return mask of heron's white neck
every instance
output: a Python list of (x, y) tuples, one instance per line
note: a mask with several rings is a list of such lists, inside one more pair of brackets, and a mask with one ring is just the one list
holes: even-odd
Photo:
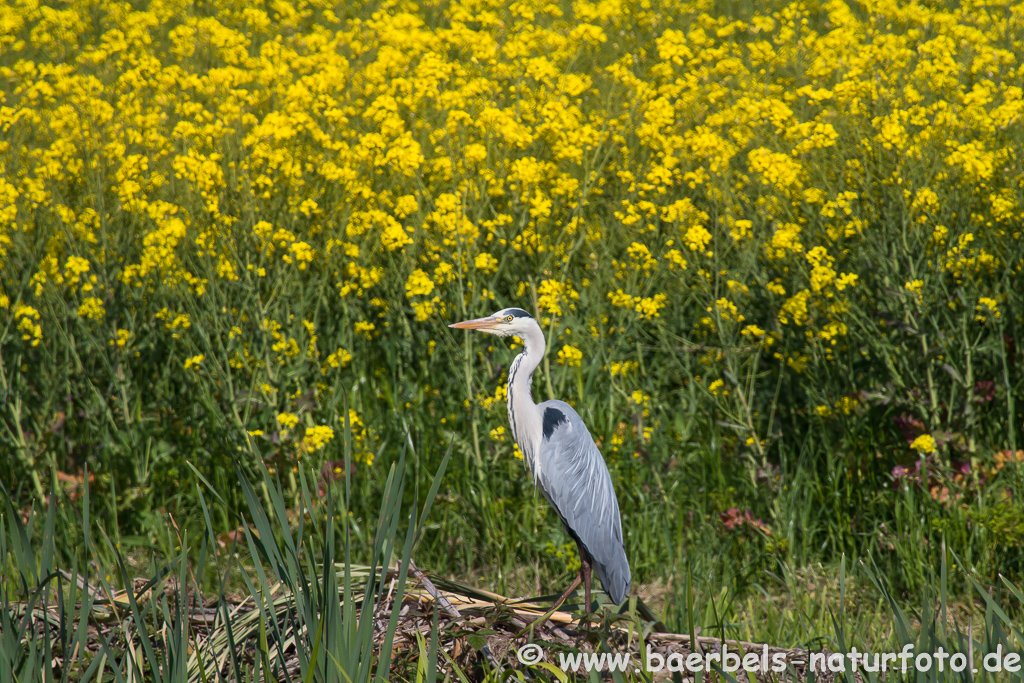
[(546, 348), (544, 336), (537, 322), (532, 320), (524, 335), (519, 335), (524, 344), (524, 351), (515, 357), (509, 369), (507, 391), (507, 406), (509, 421), (513, 437), (523, 454), (525, 461), (536, 477), (535, 458), (540, 446), (542, 435), (542, 417), (539, 409), (532, 399), (531, 390), (532, 375), (544, 356)]

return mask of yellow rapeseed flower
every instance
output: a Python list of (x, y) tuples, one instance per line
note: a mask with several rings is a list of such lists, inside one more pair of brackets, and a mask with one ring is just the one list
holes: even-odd
[(911, 448), (922, 454), (926, 454), (934, 452), (937, 450), (937, 445), (933, 437), (929, 434), (922, 434), (915, 439), (910, 445)]
[(582, 352), (578, 349), (570, 345), (566, 344), (559, 351), (557, 355), (558, 363), (572, 367), (580, 367), (582, 358)]
[(706, 311), (710, 313), (716, 311), (721, 319), (727, 321), (731, 321), (742, 322), (745, 318), (738, 310), (737, 306), (727, 298), (721, 298), (714, 302), (714, 306), (707, 306)]
[(494, 256), (486, 252), (481, 252), (475, 257), (474, 264), (477, 270), (487, 273), (496, 271), (498, 267), (498, 261)]
[(567, 283), (545, 278), (537, 288), (538, 298), (538, 307), (544, 312), (557, 316), (563, 315), (563, 304), (573, 309), (575, 305), (571, 302), (579, 299), (579, 295), (573, 287)]
[(80, 280), (82, 275), (90, 271), (90, 265), (87, 259), (77, 256), (69, 256), (65, 264), (65, 275), (64, 273), (65, 282), (70, 286), (76, 285)]
[(836, 401), (836, 410), (845, 415), (851, 415), (859, 403), (859, 399), (849, 396), (845, 396)]
[(286, 412), (280, 412), (276, 418), (277, 424), (281, 427), (286, 430), (292, 429), (298, 424), (299, 420), (298, 416), (292, 413)]
[(705, 252), (705, 248), (712, 239), (712, 235), (702, 225), (692, 225), (686, 232), (683, 239), (691, 251)]
[(332, 368), (340, 368), (346, 366), (352, 359), (352, 354), (340, 346), (338, 349), (327, 357), (327, 364)]
[(613, 362), (609, 364), (608, 368), (611, 377), (624, 376), (629, 373), (634, 372), (638, 369), (639, 365), (636, 361)]
[(649, 407), (650, 401), (650, 396), (643, 391), (638, 389), (633, 391), (630, 396), (630, 400), (634, 405), (644, 407)]
[(436, 314), (436, 305), (439, 301), (439, 297), (435, 297), (435, 300), (427, 301), (414, 302), (411, 304), (415, 314), (417, 321), (423, 322)]
[(77, 315), (82, 318), (89, 319), (98, 320), (103, 318), (105, 314), (105, 309), (101, 300), (95, 297), (86, 297), (77, 310)]
[(633, 242), (627, 249), (627, 252), (632, 259), (645, 273), (650, 273), (652, 269), (656, 267), (657, 261), (652, 256), (647, 246), (637, 242)]
[(405, 288), (407, 298), (411, 298), (415, 296), (423, 296), (428, 295), (433, 291), (435, 286), (429, 275), (422, 270), (416, 269), (411, 273), (406, 282)]
[(682, 253), (677, 249), (672, 249), (665, 253), (665, 258), (671, 263), (678, 267), (681, 270), (686, 270), (688, 264), (685, 258), (683, 258)]
[(131, 335), (129, 331), (122, 329), (118, 329), (116, 332), (115, 337), (109, 341), (109, 345), (122, 349), (126, 347), (130, 341)]
[(23, 340), (27, 341), (31, 340), (31, 346), (38, 346), (42, 338), (42, 329), (41, 324), (37, 322), (40, 318), (40, 313), (34, 308), (30, 306), (22, 304), (16, 304), (13, 317), (18, 321), (17, 327), (21, 331)]
[(311, 246), (307, 243), (303, 241), (295, 241), (288, 246), (288, 254), (283, 257), (289, 264), (293, 260), (298, 263), (300, 270), (305, 270), (307, 264), (313, 261), (315, 255)]
[(980, 297), (978, 303), (975, 307), (975, 321), (985, 322), (990, 315), (994, 319), (999, 319), (1001, 316), (998, 306), (998, 302), (994, 299), (989, 297)]
[(334, 437), (334, 432), (331, 427), (324, 425), (318, 425), (306, 429), (300, 448), (305, 451), (310, 452), (314, 452), (320, 450)]
[(651, 320), (656, 317), (660, 317), (660, 310), (665, 307), (667, 300), (667, 295), (660, 293), (652, 297), (646, 297), (634, 299), (636, 311), (643, 320)]
[(784, 324), (788, 324), (792, 321), (795, 325), (803, 325), (808, 319), (809, 314), (808, 307), (808, 302), (811, 296), (811, 292), (805, 289), (790, 297), (783, 305), (778, 315), (779, 321)]
[(843, 273), (836, 279), (835, 284), (836, 290), (841, 291), (845, 290), (846, 287), (851, 287), (857, 284), (859, 277), (857, 274), (847, 273)]

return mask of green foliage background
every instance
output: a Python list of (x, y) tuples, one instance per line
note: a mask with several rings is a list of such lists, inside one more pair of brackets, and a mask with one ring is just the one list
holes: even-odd
[(515, 458), (500, 393), (514, 348), (447, 330), (450, 322), (518, 304), (541, 318), (551, 350), (534, 383), (536, 400), (560, 397), (574, 403), (601, 445), (617, 486), (636, 584), (666, 582), (669, 614), (682, 621), (688, 608), (679, 577), (693, 574), (708, 595), (727, 589), (714, 621), (766, 580), (848, 557), (876, 564), (901, 591), (931, 582), (944, 543), (982, 578), (1024, 570), (1024, 467), (1018, 459), (1022, 298), (1021, 23), (1020, 7), (690, 2), (335, 4), (319, 1), (185, 4), (155, 0), (144, 6), (113, 2), (3, 5), (0, 122), (0, 479), (20, 508), (41, 502), (59, 472), (93, 475), (94, 513), (130, 545), (167, 545), (166, 514), (201, 529), (197, 485), (204, 476), (227, 502), (212, 510), (218, 528), (232, 529), (242, 501), (235, 468), (254, 475), (263, 459), (297, 503), (299, 468), (330, 487), (342, 459), (346, 415), (356, 460), (349, 511), (367, 547), (387, 465), (406, 447), (410, 498), (426, 487), (449, 443), (456, 453), (416, 559), (434, 571), (475, 577), (494, 590), (527, 593), (568, 579), (574, 550)]

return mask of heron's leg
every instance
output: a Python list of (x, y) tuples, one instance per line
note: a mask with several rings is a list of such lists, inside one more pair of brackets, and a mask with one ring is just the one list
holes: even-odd
[(580, 586), (582, 580), (582, 576), (577, 576), (566, 590), (555, 603), (552, 609), (551, 613), (557, 610), (574, 590)]
[(582, 581), (582, 575), (578, 575), (566, 590), (556, 601), (550, 610), (537, 619), (526, 626), (520, 633), (520, 635), (530, 629), (538, 625), (545, 623), (563, 603), (574, 590), (579, 587)]
[(585, 591), (585, 613), (589, 615), (592, 612), (591, 591), (592, 567), (589, 558), (581, 557), (581, 574)]

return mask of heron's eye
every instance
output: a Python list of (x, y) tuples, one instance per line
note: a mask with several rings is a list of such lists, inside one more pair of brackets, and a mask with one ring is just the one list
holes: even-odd
[(513, 320), (513, 316), (511, 315), (507, 315), (505, 319), (507, 323), (508, 322), (512, 322)]

